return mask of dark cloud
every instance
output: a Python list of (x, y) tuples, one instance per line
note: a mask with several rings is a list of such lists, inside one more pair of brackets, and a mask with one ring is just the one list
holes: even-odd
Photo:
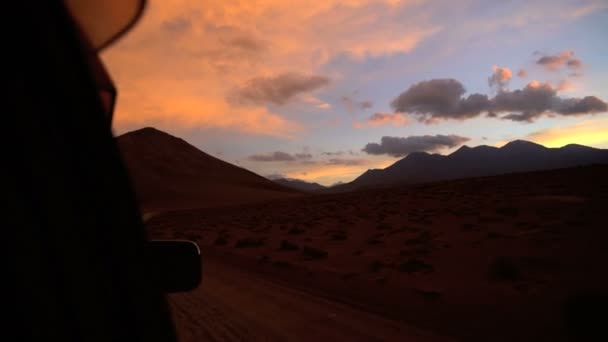
[(360, 110), (365, 110), (370, 108), (374, 106), (372, 102), (368, 100), (360, 101), (350, 96), (342, 96), (341, 99), (342, 102), (349, 112), (354, 112)]
[(442, 119), (455, 119), (462, 120), (476, 117), (484, 113), (489, 117), (494, 117), (516, 121), (531, 122), (545, 114), (570, 115), (578, 115), (593, 114), (607, 111), (605, 102), (593, 96), (588, 96), (581, 99), (577, 98), (564, 98), (557, 96), (557, 92), (564, 89), (564, 87), (553, 88), (549, 83), (530, 82), (525, 88), (511, 91), (507, 90), (501, 90), (492, 98), (482, 94), (472, 94), (464, 98), (465, 89), (461, 83), (452, 79), (435, 79), (415, 84), (392, 101), (391, 105), (395, 111), (417, 116), (420, 121), (427, 123)]
[(581, 60), (576, 58), (572, 58), (567, 61), (567, 66), (571, 68), (581, 68), (582, 66), (582, 62)]
[(218, 42), (222, 49), (239, 50), (246, 54), (256, 54), (262, 52), (268, 48), (268, 42), (258, 37), (257, 35), (250, 31), (233, 26), (221, 25), (223, 26), (215, 26), (209, 25), (205, 28), (207, 34), (218, 39)]
[(235, 104), (266, 104), (270, 103), (278, 105), (283, 105), (293, 99), (299, 94), (309, 92), (317, 89), (329, 84), (330, 80), (326, 77), (314, 75), (305, 75), (294, 73), (287, 73), (272, 77), (260, 77), (249, 80), (246, 85), (236, 90), (228, 96), (228, 101)]
[(389, 155), (395, 157), (402, 157), (414, 152), (434, 152), (444, 148), (452, 148), (460, 145), (470, 140), (469, 138), (455, 135), (426, 135), (422, 136), (396, 137), (383, 136), (380, 143), (368, 143), (361, 151), (374, 155)]
[(265, 176), (265, 178), (269, 179), (270, 180), (275, 180), (288, 178), (284, 175), (279, 173), (273, 173)]
[(183, 17), (179, 16), (181, 17), (176, 17), (170, 20), (165, 21), (161, 24), (163, 29), (164, 30), (173, 33), (179, 33), (184, 32), (190, 30), (192, 26), (192, 22), (187, 18)]
[(373, 105), (374, 104), (370, 101), (366, 100), (367, 101), (361, 101), (359, 104), (361, 109), (368, 109), (372, 107)]
[(535, 63), (544, 67), (550, 71), (554, 71), (559, 70), (565, 67), (573, 69), (577, 69), (582, 67), (583, 65), (582, 61), (578, 58), (574, 56), (574, 52), (570, 50), (567, 50), (555, 55), (542, 55)]
[(308, 160), (312, 159), (312, 155), (309, 153), (297, 153), (294, 155), (296, 159), (301, 160)]
[(483, 111), (487, 109), (490, 105), (487, 95), (477, 94), (472, 94), (465, 98), (461, 96), (466, 92), (464, 86), (456, 80), (452, 79), (435, 79), (427, 81), (423, 81), (415, 84), (392, 101), (391, 106), (397, 112), (408, 113), (419, 117), (420, 121), (424, 121), (429, 122), (435, 119), (465, 119), (477, 116)]
[(276, 152), (264, 154), (255, 154), (248, 157), (249, 160), (259, 162), (266, 162), (285, 161), (289, 162), (296, 161), (310, 160), (312, 157), (312, 155), (308, 153), (301, 153), (291, 154), (284, 152), (280, 151), (276, 151)]
[(547, 110), (552, 107), (556, 97), (556, 91), (548, 84), (537, 84), (531, 83), (521, 90), (499, 92), (492, 101), (492, 106), (491, 110), (495, 112), (510, 112), (501, 118), (517, 121), (531, 121)]
[(344, 151), (326, 152), (322, 152), (321, 155), (328, 156), (341, 156), (349, 154), (347, 155), (356, 156), (360, 154), (351, 150), (347, 150), (349, 151)]
[(353, 159), (337, 158), (333, 158), (326, 161), (325, 164), (330, 165), (335, 165), (354, 166), (358, 166), (365, 165), (369, 162), (368, 161), (363, 159)]
[(582, 98), (562, 98), (557, 96), (557, 89), (552, 87), (549, 83), (530, 82), (524, 89), (507, 92), (500, 92), (493, 100), (492, 111), (510, 113), (500, 118), (509, 120), (518, 121), (532, 122), (544, 114), (556, 114), (566, 116), (591, 114), (608, 111), (608, 104), (593, 96), (589, 96)]
[(337, 151), (333, 152), (322, 152), (321, 155), (332, 156), (341, 156), (345, 154), (347, 152), (343, 151)]
[(581, 99), (564, 99), (558, 103), (558, 109), (559, 113), (566, 115), (578, 115), (587, 113), (600, 112), (604, 112), (608, 111), (608, 104), (605, 102), (594, 96), (587, 96)]

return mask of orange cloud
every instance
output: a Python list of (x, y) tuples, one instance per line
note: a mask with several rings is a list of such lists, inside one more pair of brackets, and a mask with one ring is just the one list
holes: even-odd
[(570, 91), (575, 90), (575, 86), (573, 82), (566, 80), (562, 80), (558, 82), (556, 86), (555, 86), (550, 82), (549, 81), (545, 82), (541, 82), (536, 80), (533, 80), (528, 83), (529, 88), (547, 88), (553, 90), (557, 92)]
[[(301, 125), (282, 117), (280, 112), (274, 112), (263, 102), (242, 109), (226, 100), (227, 95), (233, 90), (253, 79), (272, 79), (282, 75), (295, 72), (307, 75), (318, 75), (323, 64), (335, 56), (346, 54), (357, 59), (411, 51), (423, 40), (439, 31), (441, 27), (429, 24), (424, 16), (419, 15), (411, 19), (408, 25), (403, 25), (403, 12), (421, 1), (417, 0), (400, 1), (388, 0), (313, 1), (301, 0), (288, 2), (263, 0), (239, 1), (235, 0), (204, 2), (193, 0), (152, 1), (140, 24), (122, 40), (104, 52), (102, 57), (119, 89), (115, 127), (119, 131), (128, 125), (147, 124), (151, 122), (165, 122), (188, 127), (222, 128), (251, 134), (291, 136), (298, 133)], [(306, 103), (305, 98), (317, 87), (304, 87), (298, 99)], [(309, 106), (327, 109), (325, 105), (320, 101)], [(319, 75), (328, 78), (340, 77), (335, 75)]]
[(583, 64), (581, 60), (574, 56), (574, 52), (571, 50), (566, 50), (554, 55), (543, 55), (535, 62), (539, 65), (543, 66), (547, 70), (552, 71), (556, 71), (562, 68), (578, 69), (582, 68)]
[(509, 82), (512, 78), (512, 72), (509, 68), (505, 67), (499, 67), (495, 65), (492, 67), (493, 73), (488, 79), (488, 83), (490, 87), (495, 87), (499, 90), (504, 90), (508, 86)]
[(497, 76), (498, 80), (504, 81), (506, 80), (510, 80), (512, 77), (512, 72), (509, 68), (505, 67), (499, 67), (495, 65), (492, 68), (493, 72), (494, 71)]
[(555, 89), (560, 92), (565, 91), (571, 91), (575, 90), (575, 87), (573, 82), (566, 80), (561, 80), (557, 85)]
[(376, 127), (389, 124), (395, 127), (407, 125), (410, 123), (410, 120), (402, 114), (398, 113), (376, 113), (364, 121), (356, 121), (352, 124), (356, 128)]
[(517, 73), (517, 76), (521, 78), (523, 78), (527, 77), (527, 71), (525, 69), (521, 68), (520, 68)]

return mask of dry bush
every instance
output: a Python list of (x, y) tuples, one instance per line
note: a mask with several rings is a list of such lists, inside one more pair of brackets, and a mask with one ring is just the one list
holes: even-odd
[(297, 235), (305, 233), (305, 230), (300, 228), (291, 228), (288, 232), (288, 234), (295, 235)]
[(411, 273), (428, 273), (434, 271), (434, 267), (427, 263), (422, 260), (413, 258), (415, 259), (410, 259), (400, 264), (398, 268), (400, 272)]
[(384, 241), (381, 239), (382, 235), (378, 236), (379, 235), (375, 235), (371, 237), (367, 240), (367, 243), (371, 245), (384, 244)]
[(519, 209), (515, 207), (500, 207), (496, 209), (496, 213), (500, 214), (498, 215), (513, 217), (519, 215)]
[(282, 260), (276, 260), (272, 262), (272, 265), (279, 268), (292, 268), (293, 266), (290, 262)]
[(461, 230), (464, 231), (469, 231), (473, 230), (474, 226), (472, 223), (464, 223), (463, 225), (462, 223)]
[(227, 238), (227, 237), (221, 235), (217, 237), (214, 242), (214, 245), (219, 246), (223, 246), (227, 244), (228, 243)]
[(405, 245), (416, 245), (429, 243), (432, 239), (431, 233), (427, 231), (423, 231), (425, 232), (420, 233), (417, 237), (409, 239), (405, 241)]
[(381, 261), (375, 260), (370, 263), (369, 268), (371, 272), (377, 272), (381, 270), (383, 268), (387, 266), (387, 264)]
[(281, 242), (280, 249), (280, 250), (287, 251), (294, 251), (299, 250), (299, 246), (297, 244), (289, 242), (290, 241), (284, 240)]
[(264, 245), (264, 241), (262, 239), (250, 238), (244, 238), (237, 240), (235, 244), (235, 248), (248, 248), (259, 247)]
[(392, 229), (392, 226), (384, 222), (380, 222), (376, 227), (377, 230), (388, 230)]
[(347, 239), (348, 237), (348, 236), (347, 232), (343, 231), (337, 231), (332, 233), (331, 238), (333, 240), (339, 241), (343, 241)]
[(302, 253), (304, 256), (310, 259), (323, 259), (328, 257), (328, 252), (322, 249), (307, 246), (303, 248)]
[(523, 276), (522, 273), (523, 273), (520, 266), (515, 258), (504, 256), (498, 256), (491, 262), (488, 268), (488, 276), (490, 280), (502, 282), (516, 281), (521, 280)]

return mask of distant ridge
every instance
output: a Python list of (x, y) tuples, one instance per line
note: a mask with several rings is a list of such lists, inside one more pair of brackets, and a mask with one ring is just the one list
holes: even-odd
[(318, 191), (326, 189), (326, 187), (320, 184), (312, 182), (308, 182), (301, 180), (297, 179), (283, 178), (282, 178), (272, 180), (277, 183), (286, 187), (295, 189), (303, 191), (311, 192)]
[(154, 210), (205, 207), (239, 204), (297, 195), (297, 191), (284, 187), (243, 168), (227, 163), (200, 150), (181, 139), (151, 127), (147, 127), (121, 135), (116, 139), (130, 173), (141, 206), (147, 210)]
[(334, 190), (343, 191), (352, 190), (360, 188), (406, 183), (416, 183), (461, 178), (496, 175), (510, 173), (562, 168), (596, 164), (608, 164), (608, 150), (595, 148), (574, 144), (570, 144), (560, 148), (548, 148), (532, 142), (523, 140), (514, 140), (500, 148), (483, 145), (475, 147), (463, 146), (451, 154), (446, 156), (421, 152), (412, 153), (384, 169), (376, 169), (367, 171), (351, 182), (333, 188)]

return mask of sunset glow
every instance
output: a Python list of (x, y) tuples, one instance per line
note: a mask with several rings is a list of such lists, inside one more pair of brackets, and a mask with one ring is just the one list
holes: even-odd
[[(427, 139), (439, 136), (456, 136), (468, 145), (493, 145), (515, 139), (527, 139), (553, 147), (573, 143), (608, 148), (606, 112), (608, 70), (606, 37), (608, 17), (607, 1), (518, 1), (502, 3), (412, 0), (280, 1), (263, 0), (243, 1), (151, 0), (141, 22), (127, 36), (101, 54), (118, 89), (114, 128), (118, 134), (149, 125), (182, 137), (204, 151), (265, 176), (278, 174), (328, 185), (340, 181), (350, 181), (368, 169), (386, 167), (399, 159), (389, 153), (369, 154), (364, 147), (385, 137)], [(250, 156), (273, 153), (310, 154), (310, 159), (264, 162)], [(430, 146), (427, 152), (446, 154), (460, 147), (450, 144)]]

